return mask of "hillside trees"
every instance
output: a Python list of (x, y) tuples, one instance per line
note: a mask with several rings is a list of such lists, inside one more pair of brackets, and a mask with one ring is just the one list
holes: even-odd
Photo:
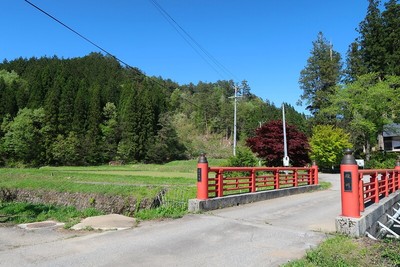
[[(81, 58), (64, 59), (54, 58), (35, 58), (4, 61), (0, 65), (0, 120), (5, 119), (4, 126), (0, 130), (0, 158), (7, 159), (1, 164), (50, 165), (76, 165), (101, 164), (120, 159), (129, 162), (141, 161), (164, 162), (178, 158), (195, 157), (202, 151), (216, 157), (227, 157), (232, 154), (233, 110), (234, 81), (218, 81), (214, 83), (200, 82), (196, 84), (179, 85), (172, 81), (154, 77), (147, 77), (135, 68), (122, 68), (114, 58), (95, 53)], [(238, 99), (237, 126), (239, 142), (254, 135), (254, 131), (260, 124), (281, 117), (281, 111), (274, 104), (263, 100), (251, 94), (249, 85), (243, 80), (241, 91), (242, 97)], [(38, 151), (24, 155), (15, 142), (17, 136), (13, 125), (21, 125), (21, 119), (27, 117), (34, 122)], [(293, 110), (286, 118), (300, 123), (306, 118)], [(33, 115), (38, 109), (42, 115), (39, 120)]]
[(178, 160), (187, 158), (185, 154), (186, 150), (185, 146), (180, 142), (178, 136), (169, 116), (171, 116), (166, 113), (161, 116), (159, 122), (161, 127), (157, 134), (154, 138), (154, 141), (149, 144), (145, 160), (147, 162), (154, 163), (158, 163), (158, 164), (174, 160)]
[(101, 139), (103, 157), (105, 162), (110, 161), (116, 158), (117, 147), (120, 139), (120, 129), (118, 123), (118, 118), (117, 109), (114, 103), (107, 102), (103, 109), (103, 114), (104, 120), (100, 125), (102, 140)]
[(33, 109), (24, 108), (18, 112), (17, 116), (13, 119), (7, 117), (2, 124), (1, 129), (5, 134), (1, 141), (1, 150), (3, 154), (4, 161), (10, 165), (19, 162), (23, 164), (36, 166), (45, 162), (45, 151), (44, 142), (46, 134), (46, 129), (44, 120), (45, 114), (43, 108), (32, 110)]

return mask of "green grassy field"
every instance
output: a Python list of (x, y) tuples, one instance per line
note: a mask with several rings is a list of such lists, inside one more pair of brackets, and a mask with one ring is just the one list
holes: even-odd
[[(76, 167), (44, 167), (37, 169), (10, 169), (6, 168), (0, 169), (0, 188), (14, 188), (55, 190), (56, 191), (114, 194), (128, 196), (136, 195), (142, 197), (151, 197), (159, 189), (163, 187), (196, 187), (196, 170), (197, 160), (190, 161), (178, 161), (163, 165), (148, 165), (142, 164), (119, 166)], [(214, 160), (217, 165), (222, 161)]]
[[(149, 219), (161, 217), (179, 217), (186, 213), (188, 200), (196, 197), (196, 176), (197, 160), (190, 160), (186, 161), (177, 161), (162, 165), (146, 164), (139, 164), (119, 166), (64, 167), (44, 167), (37, 169), (30, 168), (22, 169), (14, 169), (6, 168), (0, 169), (0, 189), (12, 189), (14, 188), (32, 190), (44, 190), (62, 192), (94, 193), (99, 194), (116, 195), (124, 197), (132, 197), (136, 199), (153, 199), (162, 190), (166, 189), (166, 193), (163, 199), (165, 205), (151, 210), (142, 210), (134, 215), (140, 219)], [(212, 159), (208, 161), (214, 166), (224, 164), (225, 160), (214, 160)], [(10, 207), (11, 204), (2, 203), (2, 207)]]

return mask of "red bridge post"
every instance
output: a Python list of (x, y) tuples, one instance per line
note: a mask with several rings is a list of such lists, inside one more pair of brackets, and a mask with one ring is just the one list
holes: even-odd
[(208, 169), (209, 171), (208, 163), (207, 159), (204, 153), (200, 155), (197, 166), (197, 199), (208, 199)]
[(312, 184), (318, 185), (319, 184), (318, 173), (318, 167), (316, 161), (313, 161), (312, 164), (312, 172), (311, 172), (313, 177), (311, 185)]
[(353, 151), (350, 149), (346, 149), (345, 154), (342, 160), (340, 167), (341, 191), (342, 212), (342, 216), (357, 218), (361, 217), (360, 216), (359, 177), (358, 172), (358, 166), (353, 155)]
[(395, 166), (395, 171), (393, 175), (394, 191), (398, 190), (399, 188), (400, 190), (400, 158), (397, 158)]

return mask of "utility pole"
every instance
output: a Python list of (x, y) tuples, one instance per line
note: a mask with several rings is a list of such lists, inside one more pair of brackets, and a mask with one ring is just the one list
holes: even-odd
[(284, 149), (283, 166), (285, 167), (289, 166), (289, 159), (287, 151), (287, 147), (286, 130), (285, 115), (284, 102), (282, 105), (282, 111), (283, 123), (283, 127), (284, 145)]
[(238, 90), (238, 88), (235, 84), (234, 87), (234, 96), (228, 98), (234, 98), (234, 122), (233, 129), (234, 127), (233, 142), (233, 156), (236, 156), (237, 137), (237, 98), (241, 97), (239, 96), (237, 96)]
[(234, 90), (234, 129), (233, 146), (233, 156), (236, 156), (236, 152), (237, 138), (237, 87), (235, 84), (234, 88), (235, 92)]

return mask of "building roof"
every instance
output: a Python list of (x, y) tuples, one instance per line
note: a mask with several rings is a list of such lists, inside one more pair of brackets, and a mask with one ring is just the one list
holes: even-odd
[(400, 124), (396, 123), (392, 123), (394, 124), (388, 124), (384, 126), (383, 137), (391, 137), (400, 136)]

